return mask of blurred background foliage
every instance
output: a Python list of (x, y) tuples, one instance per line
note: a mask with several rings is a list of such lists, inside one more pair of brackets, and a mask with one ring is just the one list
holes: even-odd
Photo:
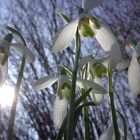
[[(20, 94), (17, 111), (14, 129), (14, 140), (54, 140), (56, 137), (57, 131), (54, 126), (52, 116), (52, 111), (56, 90), (56, 85), (40, 92), (37, 92), (33, 89), (32, 84), (41, 77), (49, 75), (58, 75), (60, 72), (60, 64), (69, 65), (67, 66), (72, 67), (75, 51), (73, 42), (70, 47), (63, 51), (57, 54), (51, 54), (51, 48), (56, 34), (65, 24), (58, 14), (58, 10), (63, 12), (72, 19), (75, 19), (79, 14), (79, 7), (81, 7), (81, 1), (75, 0), (6, 0), (4, 1), (0, 0), (1, 5), (0, 10), (0, 23), (8, 25), (13, 27), (19, 31), (24, 36), (29, 48), (32, 50), (35, 55), (36, 59), (34, 63), (27, 66), (24, 73), (24, 77)], [(106, 0), (103, 4), (94, 9), (90, 12), (98, 18), (101, 23), (108, 25), (117, 38), (120, 44), (123, 55), (126, 59), (131, 59), (131, 55), (127, 52), (126, 47), (128, 43), (133, 40), (140, 41), (140, 0)], [(140, 98), (132, 96), (128, 85), (127, 74), (127, 70), (125, 70), (120, 72), (114, 71), (113, 76), (116, 108), (125, 116), (128, 123), (128, 127), (129, 131), (132, 135), (134, 140), (140, 140)], [(91, 122), (90, 127), (92, 140), (98, 140), (99, 136), (106, 130), (111, 121), (109, 104), (107, 95), (106, 95), (101, 106), (95, 107), (90, 107), (90, 111), (89, 113)], [(82, 52), (81, 57), (88, 55), (95, 54), (101, 58), (105, 53), (94, 38), (89, 38), (87, 39), (82, 39)], [(6, 82), (14, 86), (16, 79), (20, 60), (18, 56), (16, 56), (14, 51), (12, 51), (9, 61), (9, 74)], [(7, 124), (9, 119), (10, 107), (2, 108), (2, 126), (0, 138), (6, 140)], [(83, 119), (80, 117), (76, 128), (75, 139), (83, 139)], [(1, 33), (0, 31), (1, 39), (4, 35), (4, 30), (0, 27)]]

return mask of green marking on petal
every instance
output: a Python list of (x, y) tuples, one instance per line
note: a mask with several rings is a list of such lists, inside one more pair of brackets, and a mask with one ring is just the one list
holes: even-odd
[(66, 98), (68, 101), (70, 98), (70, 94), (71, 88), (69, 82), (70, 81), (68, 81), (63, 78), (61, 78), (61, 80), (58, 85), (57, 94), (58, 95), (60, 99)]
[(91, 69), (95, 69), (93, 70), (95, 75), (100, 78), (106, 75), (107, 71), (105, 66), (97, 62), (96, 62), (92, 64)]
[(94, 37), (95, 34), (91, 27), (89, 26), (90, 25), (84, 22), (80, 25), (79, 31), (80, 29), (80, 34), (81, 32), (82, 36), (86, 37), (91, 36), (89, 37)]
[(130, 47), (134, 49), (137, 47), (137, 42), (134, 40), (130, 42)]
[(101, 24), (100, 23), (95, 17), (91, 17), (90, 20), (90, 25), (94, 27), (92, 28), (99, 29), (101, 28)]

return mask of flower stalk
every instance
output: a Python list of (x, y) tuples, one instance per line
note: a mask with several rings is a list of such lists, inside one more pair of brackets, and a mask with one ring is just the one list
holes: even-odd
[[(85, 137), (85, 140), (90, 140), (90, 122), (88, 112), (88, 107), (84, 107), (83, 110), (84, 119), (85, 131), (85, 135), (84, 133)], [(84, 103), (88, 102), (86, 101), (86, 99)]]
[(112, 71), (110, 67), (108, 67), (108, 75), (109, 83), (108, 84), (109, 88), (108, 86), (109, 90), (108, 88), (109, 92), (109, 96), (111, 108), (112, 118), (113, 125), (115, 136), (115, 140), (120, 140), (120, 135), (117, 122), (116, 109), (115, 111), (114, 97), (112, 83)]
[(19, 94), (20, 86), (22, 81), (24, 70), (26, 58), (23, 56), (21, 64), (19, 71), (16, 85), (15, 90), (15, 95), (14, 100), (12, 106), (10, 118), (9, 123), (8, 129), (8, 133), (7, 140), (13, 140), (13, 131), (14, 123), (16, 112), (17, 103)]
[[(90, 140), (90, 122), (88, 112), (88, 107), (84, 107), (83, 110), (83, 114), (84, 122), (85, 130), (83, 131), (85, 131), (84, 135), (84, 139), (86, 140)], [(86, 79), (88, 75), (87, 76), (87, 71), (88, 65), (85, 66), (85, 71), (83, 73), (83, 77), (82, 75), (83, 79)], [(86, 97), (83, 102), (84, 103), (86, 103), (87, 102)], [(82, 95), (85, 91), (86, 90), (82, 90)]]
[(78, 64), (80, 56), (81, 46), (80, 38), (79, 33), (77, 28), (76, 35), (76, 50), (75, 61), (73, 70), (72, 79), (71, 91), (70, 104), (70, 108), (68, 113), (68, 117), (67, 130), (67, 140), (72, 140), (73, 138), (74, 133), (73, 129), (74, 125), (73, 123), (74, 117), (74, 111), (75, 107), (74, 109), (75, 99), (76, 84), (77, 76)]

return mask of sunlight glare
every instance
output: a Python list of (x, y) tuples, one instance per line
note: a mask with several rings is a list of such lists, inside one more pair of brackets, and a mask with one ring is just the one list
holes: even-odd
[(3, 107), (7, 106), (11, 106), (14, 98), (14, 87), (6, 85), (2, 85), (4, 86), (0, 87), (0, 105)]

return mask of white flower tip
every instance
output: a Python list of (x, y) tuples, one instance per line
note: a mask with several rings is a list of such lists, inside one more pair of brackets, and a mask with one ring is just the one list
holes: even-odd
[(6, 79), (8, 72), (8, 64), (7, 61), (4, 65), (0, 65), (0, 85), (1, 87)]
[(97, 94), (91, 91), (90, 96), (92, 100), (96, 105), (100, 105), (102, 103), (104, 96), (103, 94)]
[(44, 77), (36, 81), (33, 85), (34, 89), (37, 89), (35, 90), (39, 91), (48, 87), (55, 83), (55, 82), (59, 80), (60, 77), (52, 76), (48, 76)]
[(59, 53), (57, 52), (61, 51), (63, 50), (57, 49), (56, 48), (58, 47), (53, 46), (51, 50), (52, 53)]
[(140, 80), (140, 65), (137, 60), (136, 56), (133, 56), (129, 67), (128, 70), (128, 79), (131, 91), (134, 97), (135, 96), (136, 96), (140, 94), (140, 84), (139, 86)]
[(32, 85), (33, 87), (36, 91), (40, 91), (41, 89), (38, 81), (37, 81)]
[(111, 124), (111, 126), (107, 128), (105, 132), (100, 136), (100, 140), (112, 140), (113, 138), (113, 126)]
[(83, 0), (82, 3), (82, 7), (85, 11), (89, 11), (94, 8), (101, 4), (103, 4), (101, 3), (105, 0)]
[(120, 62), (116, 65), (116, 69), (119, 70), (123, 70), (129, 67), (130, 63), (128, 61), (122, 60), (122, 62)]
[(54, 103), (53, 112), (53, 117), (54, 123), (57, 129), (58, 127), (58, 130), (61, 126), (66, 115), (67, 111), (68, 102), (65, 98), (61, 99), (60, 99), (57, 95)]
[(30, 63), (34, 62), (35, 58), (35, 57), (32, 51), (22, 44), (20, 43), (12, 43), (11, 46), (19, 55), (24, 56), (25, 56), (26, 60), (26, 63)]

